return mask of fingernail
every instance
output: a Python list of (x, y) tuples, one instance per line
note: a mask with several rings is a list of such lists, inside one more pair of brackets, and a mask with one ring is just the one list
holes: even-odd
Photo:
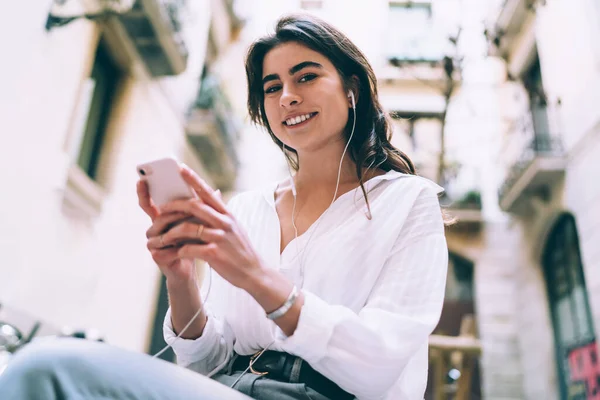
[(183, 169), (189, 172), (193, 171), (192, 170), (189, 166), (183, 163), (181, 164)]

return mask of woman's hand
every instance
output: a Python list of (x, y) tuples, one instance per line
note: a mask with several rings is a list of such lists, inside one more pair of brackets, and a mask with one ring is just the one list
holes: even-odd
[[(207, 261), (218, 274), (233, 285), (247, 291), (267, 313), (275, 310), (283, 304), (291, 292), (294, 285), (277, 270), (265, 268), (245, 232), (227, 208), (217, 193), (192, 171), (184, 166), (181, 171), (182, 176), (198, 195), (199, 199), (179, 200), (168, 203), (159, 210), (164, 214), (182, 213), (192, 218), (168, 230), (162, 237), (162, 246), (177, 245), (177, 256), (184, 260), (199, 258)], [(297, 326), (301, 309), (305, 298), (301, 292), (298, 299), (287, 313), (275, 321), (287, 336), (292, 335)], [(153, 237), (150, 241), (154, 245), (160, 244), (160, 237)]]
[(234, 217), (228, 210), (218, 194), (191, 170), (183, 166), (181, 172), (183, 178), (195, 191), (200, 199), (177, 200), (164, 205), (159, 211), (165, 215), (182, 214), (193, 217), (198, 221), (204, 221), (200, 224), (189, 220), (168, 230), (162, 237), (162, 244), (159, 237), (154, 237), (149, 242), (152, 246), (167, 245), (174, 245), (172, 254), (176, 253), (179, 258), (185, 260), (202, 259), (209, 263), (214, 270), (225, 279), (235, 286), (245, 289), (261, 277), (263, 267), (259, 257), (253, 248), (247, 236)]
[(190, 216), (183, 213), (161, 213), (157, 206), (153, 203), (149, 195), (147, 182), (140, 180), (137, 184), (137, 193), (140, 207), (152, 219), (152, 226), (147, 230), (146, 235), (148, 239), (147, 246), (154, 260), (169, 282), (185, 282), (194, 280), (196, 277), (193, 259), (183, 259), (178, 255), (179, 249), (177, 246), (168, 246), (161, 243), (165, 233), (174, 226), (176, 226)]

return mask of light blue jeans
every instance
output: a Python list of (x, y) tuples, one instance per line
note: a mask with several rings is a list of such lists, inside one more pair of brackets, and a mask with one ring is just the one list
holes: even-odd
[(249, 400), (249, 397), (216, 381), (174, 364), (139, 353), (127, 351), (104, 344), (80, 339), (44, 339), (28, 345), (16, 354), (0, 378), (0, 399), (15, 400), (101, 399), (154, 400), (172, 399), (199, 400)]
[(252, 399), (265, 400), (329, 400), (302, 383), (281, 382), (249, 373), (245, 374), (235, 385), (235, 390), (228, 388), (239, 378), (240, 372), (216, 374), (214, 380), (174, 364), (139, 353), (128, 351), (105, 344), (79, 339), (43, 339), (28, 345), (17, 353), (0, 376), (0, 400), (55, 400), (70, 399), (102, 400), (113, 399), (142, 400), (248, 400)]

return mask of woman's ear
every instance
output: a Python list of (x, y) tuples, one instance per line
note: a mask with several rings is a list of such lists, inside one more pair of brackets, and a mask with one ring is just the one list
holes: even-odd
[[(359, 80), (357, 76), (353, 75), (351, 78), (350, 83), (347, 94), (348, 96), (349, 108), (353, 108), (353, 101), (354, 103), (354, 107), (358, 104), (359, 96)], [(352, 97), (353, 94), (353, 99)]]

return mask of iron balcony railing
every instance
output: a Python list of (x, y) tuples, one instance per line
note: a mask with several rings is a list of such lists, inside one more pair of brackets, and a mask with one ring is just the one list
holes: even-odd
[(182, 28), (182, 17), (186, 7), (187, 0), (158, 0), (158, 3), (162, 5), (162, 9), (166, 14), (170, 22), (174, 32), (181, 32)]
[(525, 149), (515, 164), (511, 165), (508, 175), (499, 189), (498, 195), (501, 201), (506, 194), (534, 161), (539, 157), (559, 157), (564, 155), (564, 148), (560, 138), (553, 136), (537, 134)]
[(213, 77), (209, 76), (202, 79), (198, 94), (195, 101), (191, 106), (188, 114), (188, 139), (197, 152), (209, 175), (211, 175), (216, 186), (222, 190), (230, 190), (234, 182), (239, 166), (239, 159), (237, 149), (237, 144), (241, 127), (219, 81)]
[(119, 15), (119, 19), (128, 34), (131, 38), (136, 49), (148, 70), (153, 77), (177, 75), (185, 70), (189, 53), (184, 39), (182, 30), (187, 9), (186, 5), (188, 0), (137, 0), (130, 11)]
[(239, 130), (234, 120), (232, 107), (218, 80), (212, 77), (206, 77), (201, 83), (199, 92), (192, 107), (204, 110), (211, 110), (214, 114), (217, 124), (219, 133), (223, 140), (229, 155), (232, 159), (237, 160), (236, 144), (239, 138)]
[(482, 210), (482, 206), (481, 193), (477, 190), (472, 190), (467, 192), (460, 196), (449, 196), (445, 191), (441, 198), (440, 202), (445, 206), (452, 209), (459, 210)]

